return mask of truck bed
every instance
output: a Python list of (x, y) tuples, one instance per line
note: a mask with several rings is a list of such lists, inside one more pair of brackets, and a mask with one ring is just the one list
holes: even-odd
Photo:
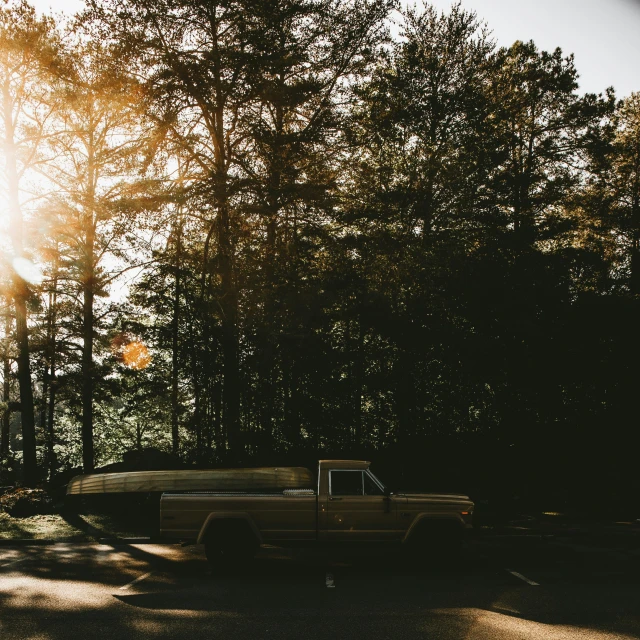
[(287, 490), (278, 493), (262, 492), (213, 492), (167, 493), (163, 494), (160, 505), (160, 534), (164, 537), (180, 539), (198, 539), (199, 534), (208, 518), (216, 518), (223, 519), (231, 517), (244, 519), (257, 529), (257, 535), (262, 542), (297, 542), (314, 541), (317, 537), (317, 496), (313, 490)]

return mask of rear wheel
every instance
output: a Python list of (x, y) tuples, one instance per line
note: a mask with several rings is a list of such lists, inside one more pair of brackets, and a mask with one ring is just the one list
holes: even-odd
[(227, 570), (246, 566), (255, 555), (259, 546), (254, 534), (246, 523), (229, 521), (217, 523), (211, 526), (204, 540), (205, 554), (210, 565), (214, 569), (222, 569)]

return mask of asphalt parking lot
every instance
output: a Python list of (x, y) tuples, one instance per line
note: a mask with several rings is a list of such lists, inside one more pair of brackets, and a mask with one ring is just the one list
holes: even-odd
[(568, 541), (549, 540), (541, 537), (496, 539), (469, 545), (456, 565), (418, 566), (395, 553), (262, 549), (251, 566), (219, 575), (207, 566), (202, 547), (152, 544), (59, 544), (44, 546), (5, 546), (0, 548), (0, 634), (1, 638), (50, 640), (149, 638), (225, 639), (236, 638), (410, 638), (488, 640), (510, 639), (589, 640), (623, 640), (640, 637), (640, 559), (634, 550), (578, 545)]

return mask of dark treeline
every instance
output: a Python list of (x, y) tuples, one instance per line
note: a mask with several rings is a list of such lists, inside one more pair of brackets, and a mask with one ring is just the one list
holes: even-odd
[(173, 453), (188, 465), (306, 464), (321, 456), (374, 458), (381, 473), (442, 488), (570, 499), (572, 495), (604, 500), (637, 484), (633, 448), (640, 284), (640, 96), (582, 95), (572, 56), (538, 50), (532, 41), (498, 49), (485, 26), (459, 4), (443, 15), (428, 6), (399, 13), (391, 0), (227, 0), (216, 2), (164, 0), (92, 1), (70, 26), (37, 16), (26, 3), (0, 9), (1, 128), (4, 158), (2, 263), (4, 404), (0, 455), (6, 470), (20, 468), (28, 485), (80, 465), (86, 471), (121, 458), (123, 452), (152, 446)]

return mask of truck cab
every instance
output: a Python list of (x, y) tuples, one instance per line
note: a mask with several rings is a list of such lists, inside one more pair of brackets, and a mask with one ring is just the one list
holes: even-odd
[(403, 533), (401, 524), (398, 520), (398, 497), (392, 495), (369, 469), (370, 463), (362, 461), (338, 460), (321, 460), (318, 469), (318, 540), (345, 542), (351, 540), (380, 542), (400, 539)]

